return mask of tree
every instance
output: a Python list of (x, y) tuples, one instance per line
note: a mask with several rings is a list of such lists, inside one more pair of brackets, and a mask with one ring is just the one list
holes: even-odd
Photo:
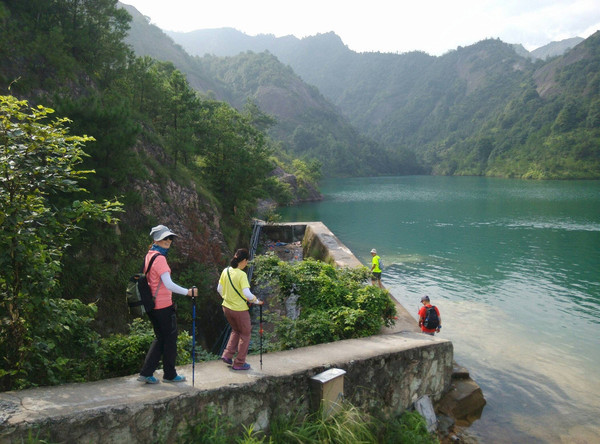
[(72, 90), (78, 82), (97, 81), (102, 85), (110, 85), (124, 68), (127, 58), (132, 52), (123, 40), (127, 33), (131, 16), (123, 9), (117, 6), (117, 0), (53, 0), (31, 0), (29, 1), (3, 1), (0, 17), (9, 17), (2, 24), (0, 44), (0, 80), (11, 82), (16, 79), (22, 79), (14, 86), (18, 90), (24, 92), (31, 88), (55, 89), (60, 84)]
[(261, 110), (256, 101), (248, 97), (243, 111), (249, 122), (254, 128), (265, 133), (272, 127), (277, 123), (276, 118), (268, 114)]
[(127, 179), (132, 170), (137, 166), (132, 148), (135, 143), (140, 130), (139, 124), (133, 119), (130, 106), (125, 100), (100, 94), (91, 93), (84, 97), (76, 99), (65, 97), (56, 100), (56, 113), (62, 115), (69, 116), (73, 121), (70, 125), (72, 131), (85, 134), (93, 134), (96, 140), (87, 146), (83, 167), (92, 166), (96, 173), (88, 178), (85, 186), (94, 196), (111, 197), (120, 194)]
[(226, 213), (230, 215), (235, 215), (242, 205), (254, 205), (256, 200), (264, 191), (263, 185), (273, 166), (269, 159), (270, 151), (261, 132), (252, 127), (247, 118), (231, 107), (225, 104), (218, 104), (214, 106), (208, 106), (203, 121), (199, 123), (204, 132), (202, 140), (203, 176), (209, 187), (220, 200)]
[(173, 69), (168, 75), (167, 92), (168, 90), (168, 98), (164, 114), (169, 118), (165, 123), (166, 128), (164, 130), (170, 151), (173, 152), (175, 167), (179, 159), (179, 153), (183, 155), (185, 165), (187, 165), (189, 157), (194, 153), (196, 143), (194, 131), (194, 124), (197, 117), (199, 106), (199, 99), (190, 87), (183, 73), (175, 69), (173, 65), (168, 65)]
[(574, 100), (569, 100), (562, 109), (559, 113), (554, 123), (554, 130), (558, 132), (567, 132), (572, 130), (576, 127), (578, 123), (577, 118), (577, 106)]
[[(0, 224), (2, 231), (0, 238), (0, 302), (0, 389), (22, 388), (27, 372), (42, 372), (52, 365), (65, 366), (65, 360), (52, 359), (50, 341), (63, 318), (52, 316), (62, 312), (62, 316), (83, 313), (79, 306), (69, 308), (54, 296), (61, 270), (61, 257), (79, 223), (85, 219), (100, 220), (109, 223), (115, 222), (114, 213), (121, 209), (121, 204), (117, 201), (98, 203), (87, 200), (76, 200), (62, 206), (49, 203), (52, 196), (61, 194), (76, 195), (86, 192), (77, 182), (93, 172), (76, 169), (86, 155), (82, 149), (83, 144), (94, 139), (88, 136), (70, 136), (65, 126), (69, 121), (66, 117), (48, 121), (53, 110), (42, 106), (30, 107), (27, 101), (20, 101), (11, 96), (0, 96)], [(60, 327), (62, 332), (75, 343), (84, 339), (64, 332), (71, 328), (67, 324)], [(69, 347), (68, 339), (64, 336), (61, 340), (63, 347)]]

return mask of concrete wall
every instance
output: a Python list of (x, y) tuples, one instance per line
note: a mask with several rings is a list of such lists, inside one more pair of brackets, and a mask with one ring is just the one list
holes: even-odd
[[(255, 429), (267, 429), (273, 418), (290, 413), (309, 412), (311, 378), (329, 368), (339, 368), (346, 371), (344, 378), (345, 397), (357, 407), (388, 413), (400, 413), (421, 396), (428, 395), (435, 401), (439, 400), (451, 385), (453, 364), (452, 342), (417, 333), (416, 323), (404, 309), (395, 329), (388, 329), (385, 334), (359, 339), (349, 340), (264, 355), (262, 369), (257, 355), (247, 357), (254, 370), (247, 372), (235, 372), (221, 362), (210, 362), (180, 367), (177, 372), (189, 378), (187, 383), (147, 385), (135, 381), (137, 375), (84, 384), (72, 384), (12, 392), (0, 393), (0, 443), (27, 443), (29, 435), (55, 442), (76, 443), (123, 443), (174, 442), (185, 426), (187, 420), (192, 420), (209, 405), (216, 405), (235, 424), (254, 424)], [(302, 239), (304, 254), (341, 266), (362, 266), (355, 256), (320, 222), (313, 223), (265, 225), (262, 230), (272, 239), (290, 243)], [(196, 382), (192, 388), (192, 376)]]
[(263, 225), (261, 230), (263, 234), (273, 241), (279, 241), (289, 243), (300, 241), (302, 242), (303, 252), (304, 257), (309, 257), (342, 267), (359, 267), (363, 265), (360, 262), (348, 248), (321, 222), (309, 222), (305, 223), (293, 223), (267, 224)]
[(256, 355), (248, 357), (254, 370), (247, 372), (235, 372), (220, 362), (195, 364), (195, 387), (191, 386), (191, 364), (177, 369), (189, 379), (185, 384), (144, 385), (136, 381), (136, 375), (84, 384), (74, 384), (4, 393), (0, 393), (0, 443), (26, 443), (29, 435), (55, 443), (130, 443), (173, 442), (185, 427), (187, 420), (192, 420), (209, 405), (215, 405), (235, 424), (254, 424), (255, 429), (266, 429), (274, 418), (282, 415), (309, 412), (311, 377), (329, 368), (340, 368), (347, 372), (344, 377), (345, 397), (356, 406), (388, 413), (401, 412), (426, 393), (437, 401), (450, 384), (452, 372), (452, 342), (418, 334), (407, 333), (349, 340), (264, 355), (262, 371)]
[(287, 243), (291, 243), (303, 240), (307, 225), (312, 223), (288, 223), (264, 224), (261, 224), (261, 232), (267, 235), (268, 238), (274, 241), (279, 241)]

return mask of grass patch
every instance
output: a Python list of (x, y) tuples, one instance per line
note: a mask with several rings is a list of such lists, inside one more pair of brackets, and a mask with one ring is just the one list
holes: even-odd
[(344, 403), (337, 413), (324, 418), (321, 412), (305, 415), (299, 414), (276, 418), (271, 422), (269, 430), (256, 431), (253, 424), (249, 425), (234, 426), (217, 406), (209, 406), (193, 421), (189, 422), (177, 442), (181, 444), (206, 443), (223, 444), (227, 443), (250, 444), (262, 443), (275, 444), (335, 444), (358, 443), (371, 444), (382, 443), (439, 444), (437, 437), (428, 433), (425, 420), (418, 412), (407, 411), (397, 417), (389, 418), (378, 418), (348, 403)]

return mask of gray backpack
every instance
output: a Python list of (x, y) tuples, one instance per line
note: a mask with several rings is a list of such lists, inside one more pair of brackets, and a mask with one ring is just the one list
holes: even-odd
[[(144, 313), (148, 313), (154, 309), (156, 295), (152, 295), (150, 287), (147, 280), (147, 274), (149, 273), (154, 261), (159, 254), (155, 254), (151, 259), (148, 266), (148, 268), (144, 273), (143, 266), (140, 273), (134, 274), (129, 280), (126, 292), (126, 296), (130, 314), (135, 317), (142, 317)], [(160, 280), (156, 292), (159, 290), (161, 282)]]

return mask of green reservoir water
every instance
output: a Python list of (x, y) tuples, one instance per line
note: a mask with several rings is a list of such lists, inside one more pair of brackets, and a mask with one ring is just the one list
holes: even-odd
[(370, 264), (370, 249), (376, 247), (386, 265), (382, 280), (398, 301), (416, 317), (421, 295), (429, 295), (442, 314), (443, 328), (440, 336), (453, 341), (456, 362), (468, 368), (482, 389), (487, 402), (481, 418), (468, 429), (482, 442), (531, 443), (599, 442), (600, 430), (600, 204), (600, 181), (529, 181), (463, 177), (420, 177), (357, 178), (326, 181), (322, 186), (324, 201), (281, 209), (283, 221), (322, 221), (365, 264)]

